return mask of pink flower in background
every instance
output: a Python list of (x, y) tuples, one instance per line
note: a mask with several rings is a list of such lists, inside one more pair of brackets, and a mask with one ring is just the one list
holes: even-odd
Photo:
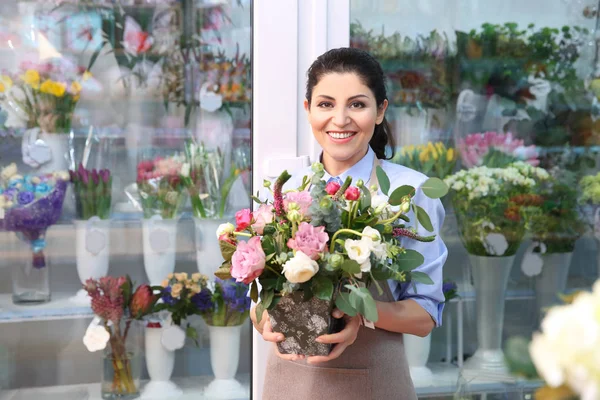
[(249, 208), (248, 208), (238, 211), (235, 215), (236, 222), (237, 228), (236, 226), (236, 231), (242, 231), (246, 229), (251, 223), (253, 217), (252, 213)]
[(151, 47), (153, 43), (153, 39), (149, 33), (142, 31), (140, 26), (132, 17), (127, 17), (125, 24), (123, 45), (126, 51), (131, 54), (136, 56), (147, 52)]
[(303, 217), (308, 216), (308, 210), (312, 202), (312, 197), (308, 191), (302, 191), (300, 192), (290, 192), (285, 194), (284, 201), (284, 208), (287, 213), (289, 211), (287, 206), (291, 203), (294, 203), (298, 204), (300, 208), (300, 212)]
[(348, 187), (344, 194), (346, 200), (351, 201), (355, 201), (359, 199), (360, 197), (360, 192), (358, 188), (356, 187), (350, 186), (352, 187)]
[(231, 276), (236, 279), (237, 282), (242, 282), (246, 284), (250, 284), (255, 279), (260, 276), (265, 267), (265, 254), (261, 246), (261, 242), (260, 237), (254, 236), (246, 242), (240, 241), (235, 252), (233, 254), (231, 261)]
[(306, 222), (302, 222), (299, 227), (294, 238), (288, 240), (287, 244), (291, 249), (303, 252), (306, 255), (313, 260), (317, 260), (319, 258), (319, 254), (325, 251), (329, 236), (325, 231), (325, 227), (315, 227)]
[(524, 146), (524, 141), (520, 139), (514, 139), (511, 133), (506, 133), (487, 132), (483, 133), (474, 133), (467, 136), (459, 141), (459, 150), (463, 164), (468, 168), (482, 165), (484, 158), (491, 148), (534, 165), (538, 165), (539, 163), (537, 151), (535, 146)]
[(262, 204), (259, 208), (254, 214), (255, 223), (251, 227), (260, 235), (262, 235), (264, 230), (265, 225), (269, 224), (273, 222), (274, 216), (273, 212), (274, 208), (272, 205)]
[(335, 195), (340, 188), (341, 187), (339, 183), (335, 181), (328, 182), (325, 189), (328, 194), (332, 196)]

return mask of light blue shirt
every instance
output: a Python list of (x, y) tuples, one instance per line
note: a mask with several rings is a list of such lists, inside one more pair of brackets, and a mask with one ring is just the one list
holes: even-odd
[[(419, 188), (428, 177), (421, 173), (406, 167), (380, 159), (381, 166), (388, 176), (390, 181), (390, 192), (401, 185), (410, 185), (417, 189), (413, 201), (425, 210), (430, 217), (434, 230), (433, 234), (419, 226), (418, 233), (423, 236), (436, 235), (434, 242), (424, 243), (402, 237), (401, 243), (404, 248), (417, 251), (424, 256), (425, 262), (414, 270), (427, 274), (435, 284), (429, 285), (418, 283), (402, 283), (392, 280), (387, 281), (394, 296), (398, 301), (412, 299), (425, 309), (431, 316), (437, 326), (441, 326), (445, 298), (442, 291), (443, 279), (442, 269), (448, 254), (447, 249), (439, 234), (445, 218), (445, 211), (439, 199), (431, 199), (423, 194)], [(367, 154), (356, 164), (338, 176), (343, 181), (350, 175), (353, 179), (353, 183), (360, 179), (367, 183), (371, 176), (375, 154), (373, 150), (369, 147)], [(283, 189), (297, 188), (301, 183), (302, 177), (306, 175), (313, 175), (310, 167), (295, 172)], [(407, 215), (413, 224), (415, 219), (412, 209)], [(332, 176), (325, 172), (324, 181), (329, 180)]]

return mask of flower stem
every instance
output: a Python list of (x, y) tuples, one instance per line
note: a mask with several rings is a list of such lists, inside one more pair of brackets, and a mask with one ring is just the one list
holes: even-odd
[(330, 249), (330, 253), (334, 252), (335, 245), (335, 241), (337, 237), (340, 233), (347, 233), (356, 235), (361, 237), (365, 235), (357, 231), (350, 229), (341, 229), (336, 232), (331, 240)]
[(237, 236), (251, 237), (253, 236), (249, 233), (241, 232), (233, 232), (234, 235)]
[(387, 225), (391, 223), (392, 223), (399, 218), (400, 218), (408, 222), (408, 217), (404, 216), (402, 211), (400, 209), (394, 216), (390, 218), (379, 222), (379, 224)]

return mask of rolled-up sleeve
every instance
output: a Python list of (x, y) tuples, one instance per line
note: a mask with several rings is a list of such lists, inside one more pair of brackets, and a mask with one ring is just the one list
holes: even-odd
[[(435, 232), (429, 232), (419, 226), (418, 233), (423, 236), (435, 234), (436, 238), (433, 242), (425, 243), (405, 238), (400, 243), (407, 249), (413, 249), (424, 256), (424, 263), (414, 270), (427, 274), (434, 281), (432, 285), (417, 283), (400, 283), (390, 280), (389, 285), (397, 301), (411, 299), (415, 301), (429, 313), (437, 326), (442, 326), (442, 314), (444, 306), (444, 297), (442, 289), (443, 283), (443, 267), (448, 255), (447, 248), (439, 234), (445, 218), (445, 211), (439, 199), (431, 199), (424, 195), (420, 189), (413, 199), (414, 203), (423, 208), (430, 218)], [(414, 224), (415, 217), (412, 210), (408, 216)]]

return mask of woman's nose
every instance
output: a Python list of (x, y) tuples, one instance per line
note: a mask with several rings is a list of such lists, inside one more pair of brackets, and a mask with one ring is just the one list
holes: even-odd
[(349, 117), (347, 113), (347, 111), (345, 107), (340, 107), (335, 113), (333, 117), (333, 122), (336, 126), (341, 127), (342, 127), (346, 126), (349, 122)]

